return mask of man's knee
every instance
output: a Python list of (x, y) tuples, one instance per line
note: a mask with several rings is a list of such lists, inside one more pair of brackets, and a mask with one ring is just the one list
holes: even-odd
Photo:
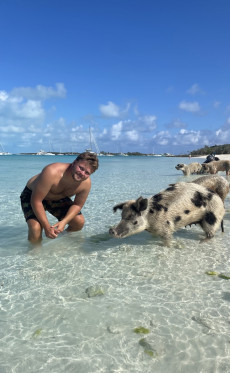
[(29, 231), (28, 232), (28, 240), (32, 243), (37, 243), (41, 241), (42, 239), (42, 228), (39, 222), (33, 219), (29, 219), (27, 222)]
[(69, 231), (77, 231), (81, 230), (84, 226), (85, 222), (84, 216), (81, 214), (76, 216), (70, 221), (68, 228), (66, 229)]

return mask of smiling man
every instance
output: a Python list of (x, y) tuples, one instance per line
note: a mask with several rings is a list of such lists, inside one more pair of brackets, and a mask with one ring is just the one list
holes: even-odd
[[(67, 231), (78, 231), (83, 228), (85, 220), (81, 210), (87, 198), (91, 188), (91, 182), (90, 175), (98, 169), (99, 162), (96, 154), (89, 152), (80, 153), (73, 163), (54, 163), (47, 166), (43, 169), (41, 173), (36, 175), (29, 179), (25, 188), (20, 196), (22, 209), (28, 226), (28, 240), (32, 243), (37, 243), (41, 242), (43, 228), (47, 237), (53, 239), (57, 237), (64, 229), (68, 223)], [(50, 224), (46, 215), (46, 210), (58, 219), (57, 223), (53, 225)], [(73, 200), (69, 197), (75, 196)]]

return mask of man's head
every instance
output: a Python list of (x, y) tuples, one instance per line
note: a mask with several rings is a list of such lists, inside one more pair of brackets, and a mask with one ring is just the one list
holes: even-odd
[(91, 173), (95, 172), (98, 169), (99, 165), (98, 157), (97, 157), (96, 153), (86, 152), (82, 152), (84, 153), (79, 154), (77, 158), (76, 158), (74, 162), (76, 163), (80, 161), (85, 161), (89, 164), (91, 171)]

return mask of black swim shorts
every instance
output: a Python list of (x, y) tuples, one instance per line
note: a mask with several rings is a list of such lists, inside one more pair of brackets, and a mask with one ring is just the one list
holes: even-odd
[[(55, 217), (60, 221), (64, 218), (69, 208), (73, 205), (73, 201), (68, 197), (55, 201), (53, 201), (43, 200), (43, 208)], [(20, 196), (21, 201), (21, 205), (26, 221), (30, 219), (34, 219), (38, 221), (38, 220), (33, 210), (30, 202), (31, 198), (32, 191), (26, 186)], [(76, 215), (81, 215), (81, 210), (80, 212)]]

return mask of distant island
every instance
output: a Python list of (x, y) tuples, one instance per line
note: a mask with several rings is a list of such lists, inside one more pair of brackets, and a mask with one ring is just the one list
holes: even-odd
[[(149, 153), (132, 152), (122, 153), (117, 153), (101, 151), (99, 155), (104, 156), (153, 156), (174, 157), (197, 157), (212, 154), (230, 154), (230, 144), (223, 144), (225, 145), (204, 146), (204, 147), (197, 150), (192, 151), (188, 154), (179, 154), (175, 155), (168, 153), (159, 154)], [(52, 155), (68, 155), (68, 156), (72, 155), (76, 156), (80, 154), (80, 152), (64, 152), (60, 154), (59, 152), (52, 152)], [(22, 155), (38, 155), (38, 153), (19, 153)]]
[[(99, 156), (158, 156), (171, 157), (175, 157), (175, 155), (169, 153), (157, 154), (147, 153), (133, 152), (121, 153), (117, 153), (101, 151), (99, 154), (97, 153)], [(77, 156), (81, 153), (79, 152), (61, 152), (63, 153), (55, 152), (54, 151), (51, 153), (46, 153), (40, 154), (32, 152), (28, 153), (20, 153), (20, 155), (62, 155), (66, 155), (70, 156), (71, 155)]]
[(210, 146), (206, 146), (200, 149), (192, 151), (190, 154), (192, 156), (196, 156), (214, 154), (230, 154), (230, 144), (226, 144), (222, 145), (218, 145)]

